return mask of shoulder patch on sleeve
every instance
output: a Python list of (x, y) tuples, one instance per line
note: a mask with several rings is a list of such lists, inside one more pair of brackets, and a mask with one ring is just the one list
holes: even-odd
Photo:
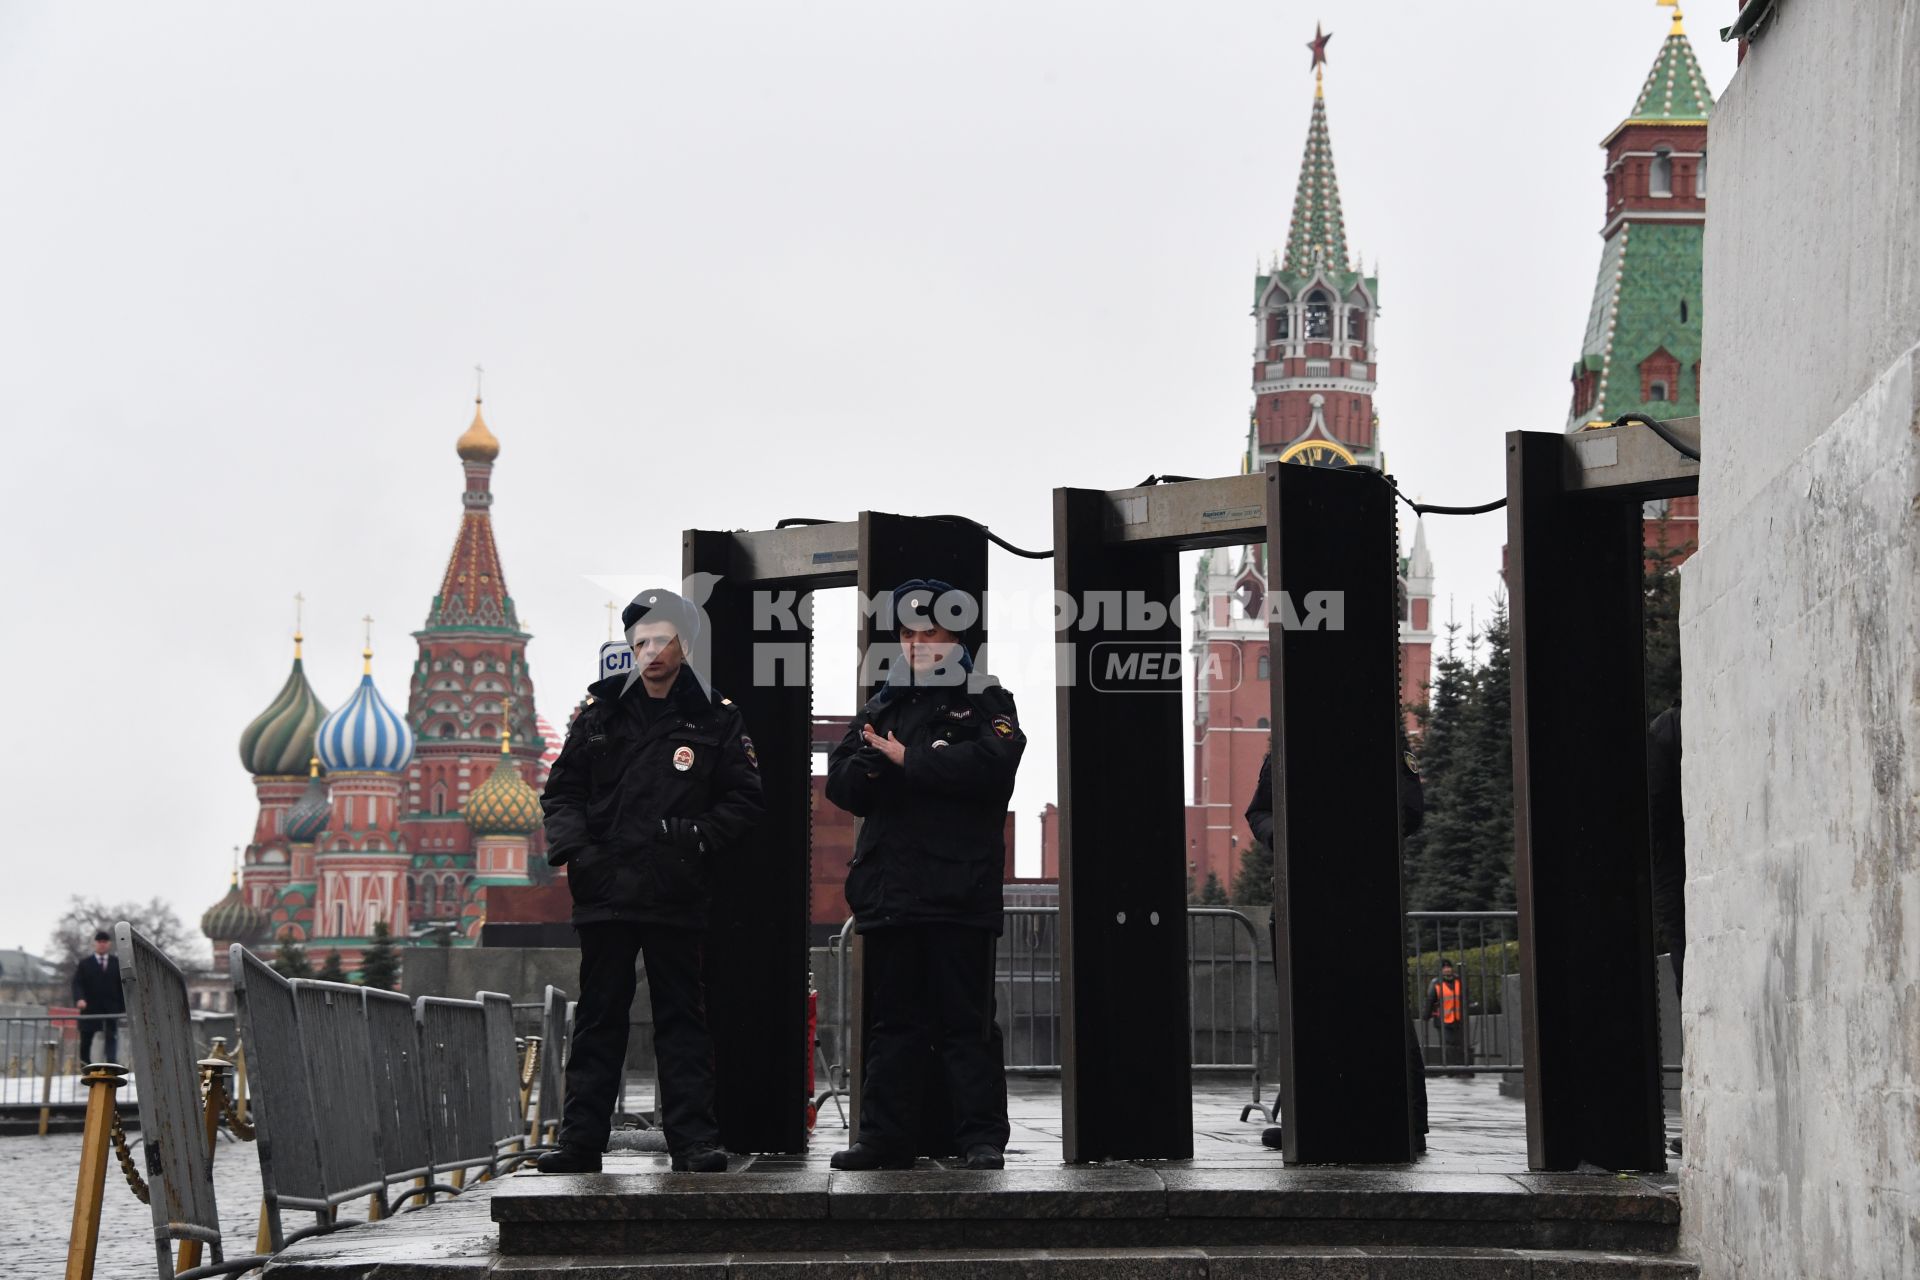
[(1417, 778), (1419, 775), (1419, 769), (1417, 759), (1411, 751), (1403, 753), (1403, 760), (1408, 772)]
[(740, 739), (746, 757), (753, 768), (758, 771), (759, 766), (753, 742), (750, 736), (743, 733)]

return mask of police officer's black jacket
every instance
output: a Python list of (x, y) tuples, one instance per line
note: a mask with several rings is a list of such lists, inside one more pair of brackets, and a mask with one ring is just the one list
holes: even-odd
[[(1010, 694), (996, 684), (970, 692), (965, 686), (898, 687), (864, 707), (830, 757), (826, 791), (831, 802), (863, 819), (845, 889), (859, 930), (922, 923), (954, 923), (1001, 932), (1003, 907), (1004, 821), (1025, 739)], [(891, 732), (907, 747), (903, 765), (897, 766), (863, 743), (861, 726), (871, 722), (881, 739)]]
[[(763, 811), (761, 780), (739, 710), (728, 700), (704, 690), (685, 666), (667, 697), (652, 703), (637, 679), (622, 697), (625, 675), (594, 683), (550, 772), (542, 798), (550, 864), (567, 864), (575, 924), (625, 921), (704, 929), (710, 902), (715, 864), (737, 846)], [(685, 819), (684, 830), (663, 831), (662, 819)]]
[[(1415, 761), (1403, 734), (1401, 739), (1402, 755), (1397, 777), (1403, 836), (1412, 834), (1421, 825), (1424, 815), (1424, 790), (1415, 765)], [(1250, 830), (1269, 850), (1273, 850), (1273, 793), (1271, 771), (1271, 755), (1270, 751), (1261, 766), (1254, 795), (1244, 815)]]

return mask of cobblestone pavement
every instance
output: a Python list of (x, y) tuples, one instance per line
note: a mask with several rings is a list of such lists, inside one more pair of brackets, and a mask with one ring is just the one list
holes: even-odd
[[(81, 1147), (79, 1133), (0, 1137), (0, 1199), (7, 1207), (0, 1233), (0, 1247), (9, 1261), (9, 1274), (36, 1279), (61, 1276), (66, 1262)], [(109, 1165), (95, 1275), (100, 1280), (149, 1280), (157, 1274), (150, 1208), (132, 1196), (116, 1161)], [(251, 1253), (257, 1227), (260, 1196), (259, 1167), (253, 1144), (223, 1142), (215, 1163), (215, 1180), (223, 1227), (235, 1251)]]

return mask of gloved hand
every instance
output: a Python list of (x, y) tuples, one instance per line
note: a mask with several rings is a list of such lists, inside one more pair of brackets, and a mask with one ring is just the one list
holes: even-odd
[(853, 762), (869, 777), (877, 777), (888, 764), (887, 758), (876, 748), (870, 745), (866, 745), (857, 750), (852, 757)]
[(696, 820), (680, 817), (662, 818), (659, 824), (660, 838), (669, 845), (690, 852), (707, 853), (707, 846)]

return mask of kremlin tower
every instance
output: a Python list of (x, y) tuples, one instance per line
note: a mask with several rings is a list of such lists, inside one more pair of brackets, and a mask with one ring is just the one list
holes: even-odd
[(223, 965), (226, 942), (270, 947), (284, 940), (305, 946), (312, 960), (333, 949), (352, 970), (381, 923), (398, 942), (434, 933), (462, 946), (476, 942), (489, 886), (528, 885), (530, 860), (544, 851), (538, 793), (557, 745), (534, 709), (522, 630), (504, 580), (491, 526), (491, 472), (500, 449), (476, 402), (474, 419), (456, 444), (465, 479), (460, 530), (419, 642), (405, 715), (395, 712), (373, 683), (370, 631), (360, 683), (349, 700), (330, 715), (306, 682), (297, 628), (293, 668), (278, 695), (241, 735), (241, 761), (254, 777), (261, 810), (236, 883), (201, 919)]
[[(1603, 251), (1580, 357), (1573, 366), (1568, 432), (1606, 426), (1626, 412), (1664, 419), (1698, 416), (1700, 399), (1702, 262), (1707, 186), (1707, 124), (1714, 100), (1675, 7), (1672, 25), (1630, 113), (1602, 142), (1607, 154)], [(1646, 546), (1668, 545), (1685, 554), (1697, 543), (1698, 497), (1689, 496), (1649, 503)]]
[[(1327, 118), (1323, 74), (1331, 34), (1317, 30), (1310, 48), (1315, 87), (1285, 251), (1256, 272), (1253, 284), (1252, 404), (1242, 471), (1260, 471), (1270, 462), (1326, 466), (1362, 465), (1385, 469), (1379, 417), (1373, 404), (1378, 375), (1379, 280), (1350, 258)], [(1195, 797), (1188, 811), (1188, 859), (1194, 890), (1205, 890), (1210, 874), (1229, 890), (1252, 838), (1242, 819), (1270, 741), (1270, 664), (1264, 547), (1202, 553), (1196, 579), (1192, 662), (1196, 686), (1194, 725)], [(1433, 637), (1430, 620), (1434, 572), (1422, 524), (1414, 523), (1410, 552), (1399, 562), (1403, 602), (1400, 624), (1402, 701), (1409, 707), (1425, 703)]]

